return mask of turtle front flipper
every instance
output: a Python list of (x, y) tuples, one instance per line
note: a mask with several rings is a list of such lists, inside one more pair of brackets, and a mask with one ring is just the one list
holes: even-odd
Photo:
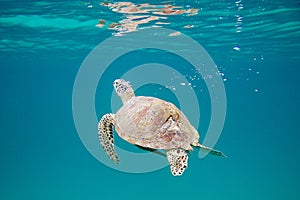
[(119, 160), (114, 147), (113, 128), (114, 116), (116, 115), (112, 114), (105, 114), (101, 119), (98, 125), (98, 133), (100, 141), (100, 143), (104, 150), (111, 160), (118, 164), (119, 162)]
[(167, 158), (170, 165), (170, 169), (173, 176), (181, 176), (187, 167), (188, 163), (188, 156), (186, 152), (182, 149), (172, 149), (167, 151)]

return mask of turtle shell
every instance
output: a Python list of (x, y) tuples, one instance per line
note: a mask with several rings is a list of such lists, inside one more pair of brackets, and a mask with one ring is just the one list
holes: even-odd
[(136, 96), (131, 99), (122, 106), (116, 114), (114, 123), (116, 131), (123, 139), (133, 144), (154, 149), (164, 149), (166, 150), (176, 148), (182, 148), (188, 150), (192, 150), (191, 144), (197, 143), (199, 139), (199, 135), (195, 128), (190, 123), (183, 113), (173, 104), (157, 98), (141, 96)]

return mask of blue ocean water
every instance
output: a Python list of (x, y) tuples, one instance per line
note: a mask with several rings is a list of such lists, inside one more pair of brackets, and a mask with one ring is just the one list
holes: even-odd
[[(98, 1), (17, 1), (0, 0), (0, 48), (1, 116), (0, 153), (1, 157), (0, 174), (0, 199), (161, 199), (165, 198), (172, 199), (192, 198), (213, 199), (299, 199), (300, 179), (299, 132), (300, 112), (300, 86), (299, 82), (300, 50), (300, 12), (299, 2), (293, 0), (217, 1), (208, 0), (202, 1), (131, 1), (136, 4), (143, 3), (180, 6), (185, 9), (194, 8), (199, 9), (198, 14), (190, 16), (186, 14), (167, 16), (164, 27), (181, 32), (192, 38), (204, 47), (219, 68), (225, 86), (227, 101), (226, 119), (221, 136), (214, 148), (221, 150), (228, 155), (226, 159), (210, 156), (200, 159), (196, 148), (189, 158), (189, 166), (182, 177), (172, 177), (168, 167), (149, 173), (124, 173), (108, 167), (93, 157), (82, 143), (74, 122), (72, 106), (73, 88), (76, 76), (88, 54), (100, 43), (114, 35), (117, 30), (95, 27), (99, 19), (105, 19), (107, 23), (118, 22), (125, 18), (125, 14), (117, 13), (106, 7), (100, 6)], [(136, 66), (148, 63), (162, 63), (177, 69), (188, 77), (200, 101), (201, 119), (198, 130), (201, 134), (201, 143), (210, 123), (210, 101), (208, 92), (203, 79), (194, 79), (195, 72), (190, 70), (190, 65), (184, 60), (174, 60), (174, 55), (161, 51), (146, 51), (140, 50), (129, 54), (114, 61), (101, 78), (95, 96), (95, 108), (99, 120), (103, 114), (111, 111), (110, 104), (112, 89), (112, 81)], [(159, 85), (147, 85), (138, 89), (136, 94), (156, 96), (180, 105), (173, 93), (183, 86), (172, 74), (165, 75), (175, 84), (162, 89)], [(129, 144), (124, 142), (116, 136), (116, 142), (128, 150), (138, 151)], [(153, 30), (154, 21), (142, 26)], [(98, 58), (100, 62), (106, 58)], [(183, 28), (187, 25), (192, 28)], [(129, 80), (134, 84), (135, 80)]]

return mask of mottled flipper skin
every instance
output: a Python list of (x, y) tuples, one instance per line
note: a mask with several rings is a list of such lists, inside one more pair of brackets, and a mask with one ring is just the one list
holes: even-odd
[(98, 133), (100, 141), (101, 146), (102, 146), (106, 153), (109, 157), (112, 160), (116, 163), (118, 164), (119, 162), (119, 160), (116, 152), (114, 147), (113, 128), (114, 114), (110, 114), (105, 114), (101, 119), (98, 125)]
[(188, 156), (184, 149), (173, 149), (167, 151), (167, 158), (170, 165), (170, 170), (173, 176), (181, 176), (187, 167), (188, 163)]

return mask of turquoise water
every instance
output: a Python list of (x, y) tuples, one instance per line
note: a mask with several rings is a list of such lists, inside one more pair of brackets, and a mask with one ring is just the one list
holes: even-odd
[[(198, 7), (199, 15), (180, 15), (168, 16), (163, 27), (179, 31), (194, 39), (205, 48), (220, 70), (225, 87), (227, 99), (226, 119), (222, 133), (215, 147), (228, 155), (226, 159), (210, 156), (199, 160), (197, 148), (189, 158), (189, 166), (182, 177), (172, 177), (168, 167), (149, 173), (126, 173), (109, 168), (93, 157), (82, 143), (74, 123), (72, 105), (73, 87), (77, 73), (88, 54), (101, 42), (115, 34), (117, 30), (95, 27), (99, 19), (105, 19), (107, 23), (118, 22), (124, 18), (124, 14), (114, 12), (106, 7), (100, 6), (98, 1), (87, 2), (81, 1), (9, 1), (1, 0), (0, 5), (0, 32), (1, 132), (0, 199), (108, 199), (112, 198), (127, 199), (180, 199), (184, 198), (221, 199), (299, 199), (300, 180), (299, 117), (300, 87), (299, 81), (300, 51), (300, 9), (298, 1), (164, 1), (134, 1), (134, 3), (169, 4), (181, 6), (185, 9)], [(116, 60), (101, 78), (97, 89), (95, 107), (98, 118), (110, 111), (110, 101), (113, 81), (134, 66), (156, 62), (171, 66), (182, 72), (188, 77), (195, 75), (186, 61), (174, 59), (174, 55), (159, 51), (138, 51)], [(190, 80), (200, 102), (201, 118), (198, 130), (202, 133), (200, 141), (204, 138), (210, 122), (210, 101), (208, 92), (203, 80), (198, 78)], [(181, 86), (176, 78), (168, 88), (152, 85), (139, 88), (136, 94), (156, 96), (180, 104), (172, 92), (178, 91)], [(120, 139), (116, 135), (116, 141), (123, 149), (141, 152)], [(154, 22), (144, 24), (139, 28), (153, 26)], [(192, 29), (183, 27), (187, 25), (193, 25)], [(172, 74), (166, 77), (174, 78)]]

